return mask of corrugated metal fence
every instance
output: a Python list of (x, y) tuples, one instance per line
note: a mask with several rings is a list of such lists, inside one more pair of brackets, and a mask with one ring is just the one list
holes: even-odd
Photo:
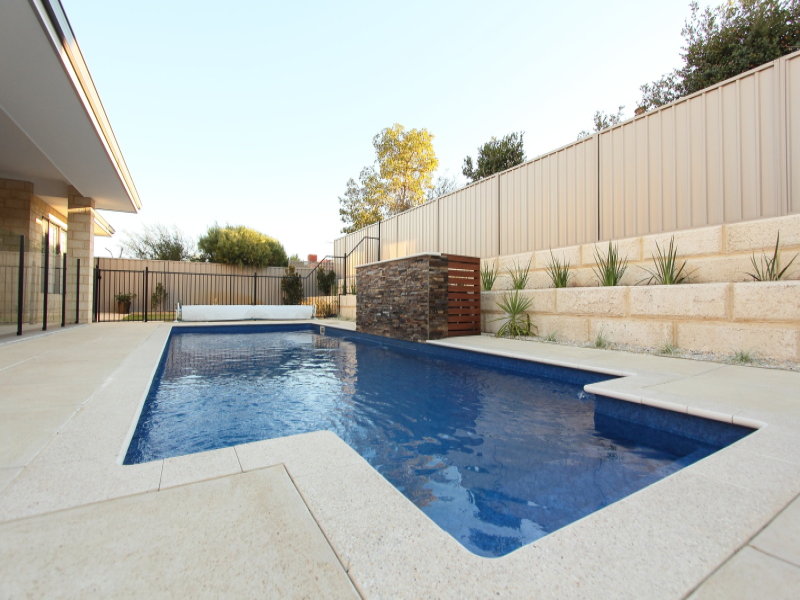
[[(384, 260), (422, 252), (438, 252), (489, 257), (598, 241), (790, 214), (800, 212), (800, 52), (796, 52), (661, 108), (574, 143), (336, 240), (333, 254), (343, 256), (367, 236), (380, 237), (380, 255)], [(351, 276), (359, 262), (356, 253), (346, 268)]]

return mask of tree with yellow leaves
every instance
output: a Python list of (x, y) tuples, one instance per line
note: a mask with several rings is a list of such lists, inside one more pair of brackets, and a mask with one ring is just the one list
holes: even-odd
[(395, 123), (392, 127), (385, 128), (372, 139), (376, 155), (375, 165), (362, 168), (358, 183), (353, 179), (348, 180), (344, 196), (339, 197), (340, 205), (339, 213), (345, 226), (341, 231), (348, 233), (425, 202), (433, 185), (432, 176), (438, 165), (432, 143), (433, 135), (425, 129), (406, 130), (402, 125)]

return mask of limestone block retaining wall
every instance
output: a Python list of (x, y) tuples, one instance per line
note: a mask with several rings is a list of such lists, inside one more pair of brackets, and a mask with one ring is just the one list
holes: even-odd
[[(747, 273), (752, 271), (751, 256), (760, 262), (763, 254), (771, 256), (778, 231), (780, 235), (782, 265), (800, 252), (800, 214), (788, 216), (616, 240), (620, 257), (630, 260), (621, 287), (599, 287), (594, 271), (596, 246), (605, 256), (609, 242), (553, 249), (553, 256), (570, 262), (573, 271), (568, 288), (553, 289), (546, 270), (550, 260), (550, 250), (485, 259), (482, 266), (496, 265), (500, 272), (492, 291), (482, 294), (482, 326), (484, 332), (497, 332), (502, 314), (496, 304), (511, 286), (507, 270), (530, 265), (528, 286), (522, 293), (533, 301), (529, 313), (541, 336), (553, 335), (564, 341), (592, 342), (601, 334), (612, 343), (644, 348), (660, 348), (668, 344), (687, 350), (725, 354), (744, 351), (766, 358), (800, 362), (800, 256), (796, 259), (781, 282), (753, 282)], [(685, 260), (691, 283), (674, 286), (643, 285), (648, 275), (643, 267), (653, 268), (652, 256), (658, 246), (665, 250), (673, 236), (681, 260)]]
[[(763, 252), (771, 254), (779, 231), (784, 265), (794, 255), (800, 253), (800, 213), (788, 216), (678, 231), (673, 233), (651, 235), (615, 240), (621, 258), (628, 258), (629, 265), (621, 283), (633, 286), (649, 276), (643, 267), (653, 268), (652, 257), (659, 247), (664, 251), (673, 237), (680, 259), (685, 260), (691, 283), (751, 281), (747, 273), (752, 271), (751, 256), (755, 253), (757, 261)], [(550, 287), (551, 283), (546, 270), (551, 258), (549, 250), (482, 259), (482, 265), (497, 265), (500, 274), (493, 289), (510, 289), (510, 279), (506, 270), (530, 265), (529, 289)], [(608, 248), (608, 241), (552, 249), (553, 256), (563, 261), (568, 261), (573, 269), (569, 286), (596, 286), (598, 281), (593, 271), (595, 264), (595, 247), (604, 257)], [(790, 268), (785, 279), (800, 279), (800, 257)]]
[[(661, 348), (668, 344), (686, 350), (727, 354), (743, 351), (764, 358), (800, 362), (800, 281), (688, 284), (669, 286), (625, 286), (613, 287), (529, 289), (519, 293), (532, 300), (529, 314), (540, 336), (554, 335), (557, 341), (593, 342), (600, 335), (612, 343), (644, 348)], [(496, 306), (506, 292), (493, 291), (482, 294), (483, 330), (494, 333), (499, 329), (503, 312)]]

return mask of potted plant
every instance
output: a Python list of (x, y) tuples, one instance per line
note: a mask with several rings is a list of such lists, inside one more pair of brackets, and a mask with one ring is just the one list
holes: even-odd
[(117, 314), (129, 314), (130, 312), (131, 303), (136, 297), (136, 293), (126, 292), (115, 295), (115, 299), (117, 303)]

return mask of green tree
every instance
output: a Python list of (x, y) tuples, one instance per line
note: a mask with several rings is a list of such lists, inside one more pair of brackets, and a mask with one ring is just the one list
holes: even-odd
[(682, 54), (683, 66), (640, 88), (643, 95), (639, 105), (646, 109), (657, 107), (698, 91), (796, 50), (800, 48), (800, 0), (733, 0), (713, 8), (708, 7), (701, 11), (697, 2), (690, 3), (690, 15), (681, 32), (685, 41)]
[(228, 226), (222, 227), (215, 225), (208, 228), (207, 232), (198, 240), (198, 247), (200, 251), (200, 260), (233, 265), (257, 267), (276, 266), (286, 266), (288, 262), (286, 253), (282, 245), (276, 240), (262, 233), (243, 226)]
[(619, 106), (617, 113), (606, 113), (603, 111), (596, 111), (593, 117), (593, 131), (582, 130), (578, 135), (578, 140), (588, 137), (594, 133), (601, 131), (621, 122), (623, 115), (624, 106)]
[(144, 226), (143, 231), (138, 233), (126, 233), (127, 237), (121, 243), (123, 253), (133, 258), (148, 260), (162, 260), (185, 261), (192, 260), (195, 253), (194, 242), (188, 238), (176, 227), (169, 228), (163, 225)]
[(464, 160), (462, 170), (463, 175), (474, 182), (522, 163), (526, 160), (523, 144), (524, 132), (513, 132), (498, 140), (495, 136), (478, 148), (476, 161), (478, 165), (474, 166), (472, 156), (467, 156)]
[(345, 226), (341, 231), (348, 233), (425, 202), (427, 192), (433, 187), (432, 176), (438, 165), (432, 143), (433, 137), (426, 129), (416, 129), (406, 130), (401, 124), (395, 124), (374, 136), (373, 141), (376, 157), (374, 165), (365, 167), (360, 173), (358, 183), (353, 179), (348, 180), (344, 196), (339, 198), (340, 206), (339, 212)]

